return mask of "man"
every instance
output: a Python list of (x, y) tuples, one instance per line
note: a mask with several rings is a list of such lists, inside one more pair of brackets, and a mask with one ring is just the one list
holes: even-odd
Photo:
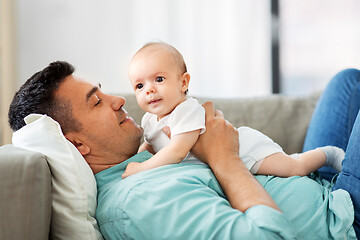
[(143, 162), (152, 156), (148, 152), (137, 153), (143, 130), (129, 117), (124, 109), (125, 99), (102, 93), (99, 85), (89, 83), (72, 75), (75, 68), (65, 62), (55, 62), (33, 76), (23, 85), (15, 96), (9, 111), (9, 123), (15, 131), (24, 125), (23, 118), (30, 113), (46, 114), (59, 122), (66, 138), (74, 144), (93, 170), (98, 183), (98, 206), (96, 215), (101, 231), (105, 238), (114, 239), (124, 238), (147, 239), (237, 239), (241, 237), (245, 239), (302, 239), (355, 238), (355, 233), (351, 225), (353, 221), (353, 210), (349, 194), (342, 190), (331, 192), (331, 186), (325, 186), (307, 177), (297, 177), (285, 179), (268, 176), (252, 176), (238, 157), (238, 132), (224, 120), (221, 113), (214, 110), (212, 104), (205, 104), (207, 130), (199, 139), (192, 151), (200, 159), (211, 166), (187, 164), (170, 165), (137, 174), (122, 181), (121, 175), (130, 161)]

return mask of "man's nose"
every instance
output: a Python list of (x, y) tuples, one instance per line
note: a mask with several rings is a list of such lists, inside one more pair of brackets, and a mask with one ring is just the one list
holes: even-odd
[(118, 96), (113, 96), (112, 102), (111, 105), (112, 108), (117, 111), (118, 110), (123, 106), (124, 106), (125, 102), (126, 102), (125, 98)]

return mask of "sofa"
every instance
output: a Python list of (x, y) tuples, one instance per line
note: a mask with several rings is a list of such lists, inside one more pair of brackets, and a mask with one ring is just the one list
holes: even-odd
[[(12, 144), (8, 144), (0, 147), (0, 239), (49, 239), (51, 230), (52, 210), (52, 174), (45, 155), (17, 147)], [(315, 93), (305, 96), (295, 96), (273, 95), (262, 97), (232, 99), (198, 98), (199, 102), (212, 101), (216, 109), (220, 109), (224, 115), (235, 127), (248, 126), (256, 129), (271, 137), (276, 142), (288, 153), (301, 152), (307, 128), (320, 93)], [(133, 95), (125, 95), (126, 101), (125, 108), (133, 119), (139, 123), (144, 112), (139, 108)]]

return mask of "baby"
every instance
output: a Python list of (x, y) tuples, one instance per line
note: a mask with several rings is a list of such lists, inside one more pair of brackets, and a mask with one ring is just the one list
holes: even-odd
[[(148, 43), (133, 56), (129, 68), (129, 75), (138, 104), (146, 113), (142, 120), (141, 125), (144, 130), (145, 142), (139, 147), (139, 152), (146, 150), (154, 154), (150, 159), (142, 163), (131, 162), (122, 176), (124, 178), (139, 172), (169, 164), (175, 164), (184, 160), (194, 163), (201, 163), (192, 156), (189, 152), (199, 137), (205, 130), (205, 110), (194, 98), (187, 98), (187, 94), (190, 78), (182, 55), (172, 46), (161, 42), (156, 43)], [(331, 166), (338, 171), (341, 171), (341, 164), (345, 154), (342, 149), (331, 146), (326, 146), (299, 154), (287, 155), (282, 148), (268, 137), (256, 130), (248, 127), (242, 127), (238, 128), (240, 147), (239, 154), (246, 167), (254, 174), (273, 175), (282, 177), (297, 176), (305, 176), (323, 166)]]

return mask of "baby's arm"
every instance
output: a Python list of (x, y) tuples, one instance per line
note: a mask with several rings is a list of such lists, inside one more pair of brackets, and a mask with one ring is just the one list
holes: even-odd
[(136, 173), (158, 167), (170, 164), (175, 164), (181, 162), (186, 156), (196, 142), (198, 138), (200, 133), (200, 129), (194, 131), (183, 133), (173, 136), (172, 136), (170, 144), (162, 149), (158, 152), (152, 157), (148, 160), (142, 163), (133, 162), (128, 165), (122, 177), (125, 178)]
[(267, 175), (273, 175), (281, 177), (300, 176), (305, 176), (325, 165), (326, 161), (326, 156), (324, 152), (320, 150), (316, 149), (309, 151), (305, 152), (298, 155), (298, 158), (293, 157), (284, 153), (276, 153), (269, 156), (264, 159), (259, 168), (256, 174)]
[(142, 144), (141, 145), (138, 150), (138, 153), (145, 151), (147, 151), (153, 154), (155, 154), (155, 152), (152, 147), (151, 145), (146, 142), (145, 142)]

